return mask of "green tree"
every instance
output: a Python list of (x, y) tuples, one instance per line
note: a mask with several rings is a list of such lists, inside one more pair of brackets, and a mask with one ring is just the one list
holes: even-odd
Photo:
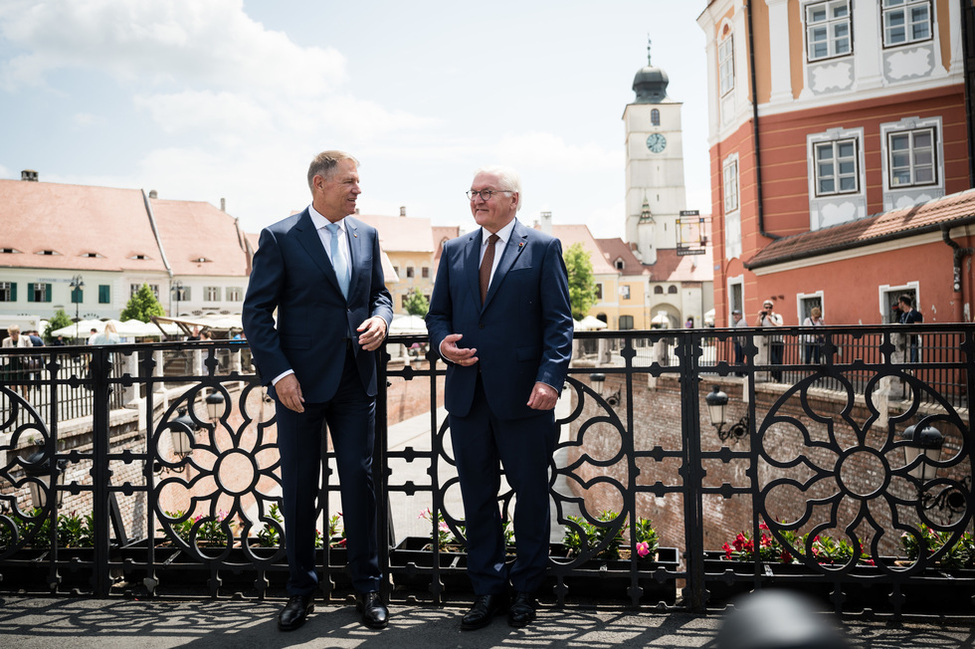
[(426, 297), (416, 289), (412, 288), (408, 294), (404, 303), (404, 307), (409, 315), (425, 316), (429, 309), (429, 303)]
[(50, 332), (63, 328), (72, 324), (72, 319), (66, 314), (65, 310), (58, 308), (54, 315), (49, 321), (43, 332), (43, 338), (49, 343), (52, 341), (53, 337)]
[(144, 283), (140, 289), (130, 298), (120, 317), (123, 321), (131, 319), (135, 319), (145, 322), (150, 322), (150, 316), (161, 316), (165, 315), (164, 309), (155, 296), (148, 284)]
[(574, 243), (564, 253), (564, 258), (568, 274), (568, 282), (570, 301), (573, 318), (580, 320), (585, 317), (589, 310), (596, 301), (596, 286), (593, 275), (593, 267), (590, 255), (583, 247), (581, 243)]

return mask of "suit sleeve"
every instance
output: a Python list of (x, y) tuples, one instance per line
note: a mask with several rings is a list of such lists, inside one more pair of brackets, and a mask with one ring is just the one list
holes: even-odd
[(431, 297), (430, 306), (425, 319), (428, 331), (431, 348), (439, 354), (441, 345), (445, 337), (451, 333), (452, 325), (452, 307), (450, 294), (449, 257), (448, 247), (444, 245)]
[(258, 249), (254, 255), (252, 269), (242, 310), (242, 323), (255, 364), (265, 384), (292, 368), (281, 348), (280, 341), (275, 325), (273, 314), (279, 303), (284, 284), (285, 268), (279, 245), (272, 232), (265, 228), (261, 235)]
[(536, 381), (546, 383), (561, 392), (571, 358), (573, 327), (566, 268), (563, 260), (560, 241), (554, 238), (548, 246), (544, 257), (541, 289), (542, 333), (542, 357), (537, 376)]
[(381, 317), (386, 323), (387, 336), (393, 313), (391, 295), (386, 287), (382, 267), (382, 255), (379, 243), (378, 233), (376, 233), (373, 240), (373, 260), (370, 293), (370, 317)]

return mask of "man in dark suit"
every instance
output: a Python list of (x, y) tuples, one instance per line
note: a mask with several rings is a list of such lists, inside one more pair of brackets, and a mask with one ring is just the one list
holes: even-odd
[(313, 596), (319, 582), (315, 562), (316, 499), (320, 483), (323, 425), (327, 423), (337, 460), (348, 553), (348, 564), (363, 623), (372, 628), (385, 628), (389, 613), (378, 592), (381, 576), (378, 559), (376, 503), (372, 475), (372, 459), (377, 386), (375, 350), (382, 344), (392, 317), (391, 298), (385, 287), (377, 231), (352, 217), (360, 191), (356, 160), (343, 152), (327, 151), (314, 158), (307, 174), (314, 201), (306, 210), (263, 229), (243, 307), (242, 322), (256, 366), (276, 401), (276, 421), (281, 464), (283, 511), (290, 576), (287, 587), (291, 597), (277, 620), (282, 631), (300, 627), (314, 607)]
[[(548, 469), (558, 434), (553, 411), (563, 386), (570, 359), (573, 327), (565, 266), (559, 240), (521, 224), (514, 216), (521, 205), (520, 181), (513, 169), (486, 166), (477, 172), (468, 193), (472, 214), (480, 229), (445, 243), (426, 321), (432, 345), (448, 363), (445, 400), (464, 504), (469, 572), (476, 596), (474, 605), (462, 620), (461, 629), (470, 630), (486, 626), (494, 616), (508, 611), (508, 624), (521, 628), (535, 620), (535, 595), (548, 565), (550, 526)], [(510, 570), (505, 560), (505, 548), (497, 499), (500, 486), (500, 462), (516, 495), (514, 522), (517, 556)], [(515, 596), (509, 598), (509, 579)]]

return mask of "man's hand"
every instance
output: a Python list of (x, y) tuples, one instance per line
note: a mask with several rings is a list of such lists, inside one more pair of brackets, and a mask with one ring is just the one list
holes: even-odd
[(304, 401), (299, 382), (293, 373), (283, 377), (273, 385), (279, 401), (287, 408), (299, 413), (303, 413), (304, 409), (303, 405)]
[(462, 338), (462, 334), (449, 334), (444, 339), (440, 347), (440, 354), (449, 361), (462, 366), (471, 366), (478, 362), (476, 355), (476, 348), (461, 348), (457, 346), (456, 342)]
[(358, 342), (365, 351), (373, 351), (379, 348), (386, 336), (386, 321), (377, 315), (366, 320), (359, 326), (357, 330), (360, 334)]
[(552, 386), (542, 382), (535, 382), (529, 401), (527, 403), (528, 407), (538, 410), (550, 410), (554, 408), (558, 400), (558, 394)]

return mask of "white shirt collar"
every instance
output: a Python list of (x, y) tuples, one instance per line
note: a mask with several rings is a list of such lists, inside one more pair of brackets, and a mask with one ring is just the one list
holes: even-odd
[[(309, 205), (308, 210), (316, 230), (319, 230), (333, 223), (324, 216), (317, 212), (313, 205)], [(339, 233), (345, 233), (345, 220), (344, 218), (337, 222), (339, 229)]]
[[(503, 245), (504, 243), (505, 245), (510, 238), (517, 219), (513, 218), (509, 223), (496, 233)], [(486, 229), (482, 227), (482, 246), (486, 245), (492, 233)]]

